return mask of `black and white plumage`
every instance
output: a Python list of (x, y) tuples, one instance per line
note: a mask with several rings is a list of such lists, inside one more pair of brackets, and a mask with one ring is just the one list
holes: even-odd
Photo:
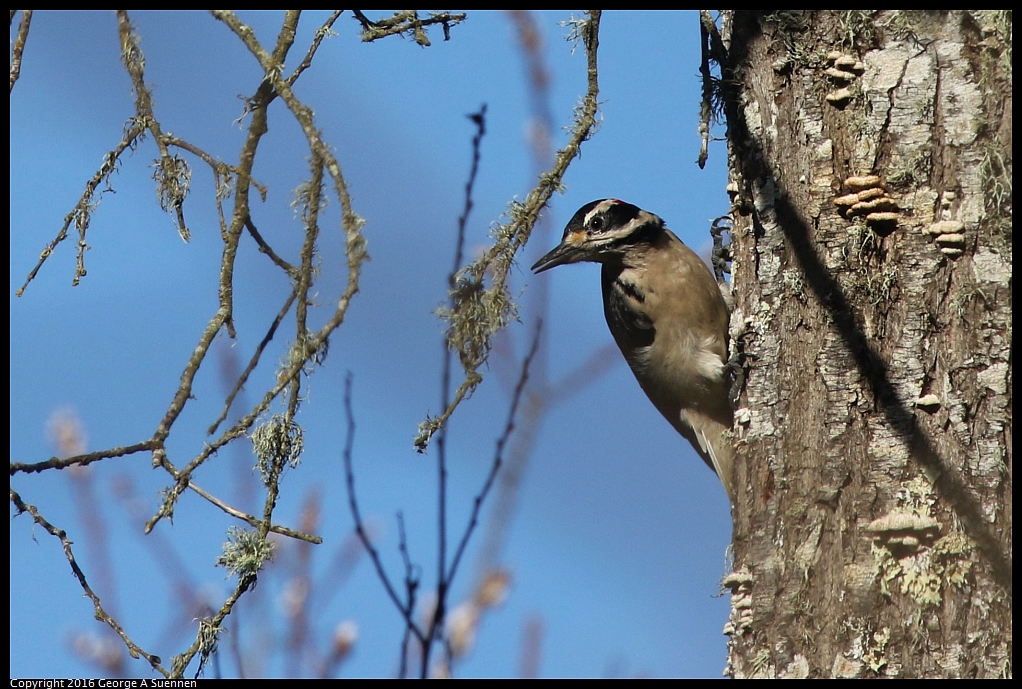
[(617, 199), (592, 201), (579, 209), (566, 226), (561, 243), (531, 268), (538, 273), (563, 264), (586, 261), (601, 263), (604, 310), (609, 329), (644, 392), (658, 410), (716, 472), (730, 498), (732, 494), (732, 468), (734, 452), (730, 432), (734, 420), (726, 373), (729, 313), (718, 286), (706, 264), (671, 231), (658, 216)]

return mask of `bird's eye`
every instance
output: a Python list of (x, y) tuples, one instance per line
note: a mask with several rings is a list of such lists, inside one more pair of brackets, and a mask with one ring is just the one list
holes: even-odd
[(596, 231), (600, 231), (604, 229), (605, 222), (603, 217), (598, 216), (590, 220), (590, 228)]

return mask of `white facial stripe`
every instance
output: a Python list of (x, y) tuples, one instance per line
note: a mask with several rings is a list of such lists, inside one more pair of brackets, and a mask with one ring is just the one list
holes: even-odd
[(656, 215), (634, 207), (636, 215), (624, 224), (619, 226), (609, 225), (605, 222), (603, 227), (593, 231), (592, 225), (599, 220), (602, 214), (608, 223), (612, 218), (620, 217), (620, 213), (614, 213), (614, 206), (629, 205), (617, 199), (605, 199), (592, 208), (584, 217), (583, 222), (587, 235), (585, 239), (572, 237), (572, 239), (578, 239), (580, 243), (587, 243), (593, 248), (611, 245), (628, 237), (645, 225), (652, 223), (662, 226), (662, 220)]
[(598, 204), (585, 216), (584, 221), (585, 226), (589, 225), (593, 217), (605, 211), (609, 208), (619, 203), (620, 202), (614, 199), (606, 199)]
[(633, 231), (639, 227), (657, 219), (653, 214), (640, 210), (638, 215), (618, 231), (613, 234), (618, 237), (629, 236)]

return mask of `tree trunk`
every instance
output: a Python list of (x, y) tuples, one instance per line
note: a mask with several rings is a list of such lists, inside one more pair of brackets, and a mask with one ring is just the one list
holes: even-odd
[(745, 347), (747, 376), (736, 416), (734, 570), (725, 583), (733, 590), (728, 669), (736, 677), (999, 677), (1011, 674), (1011, 12), (985, 11), (801, 11), (768, 13), (729, 11), (722, 16), (722, 96), (726, 113), (734, 206), (732, 339)]

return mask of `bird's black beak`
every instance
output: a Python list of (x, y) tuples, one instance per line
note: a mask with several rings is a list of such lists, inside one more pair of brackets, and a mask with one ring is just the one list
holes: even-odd
[(566, 241), (562, 241), (562, 243), (549, 252), (537, 261), (531, 268), (533, 272), (540, 273), (557, 266), (580, 261), (586, 260), (587, 252), (581, 247), (572, 245)]

